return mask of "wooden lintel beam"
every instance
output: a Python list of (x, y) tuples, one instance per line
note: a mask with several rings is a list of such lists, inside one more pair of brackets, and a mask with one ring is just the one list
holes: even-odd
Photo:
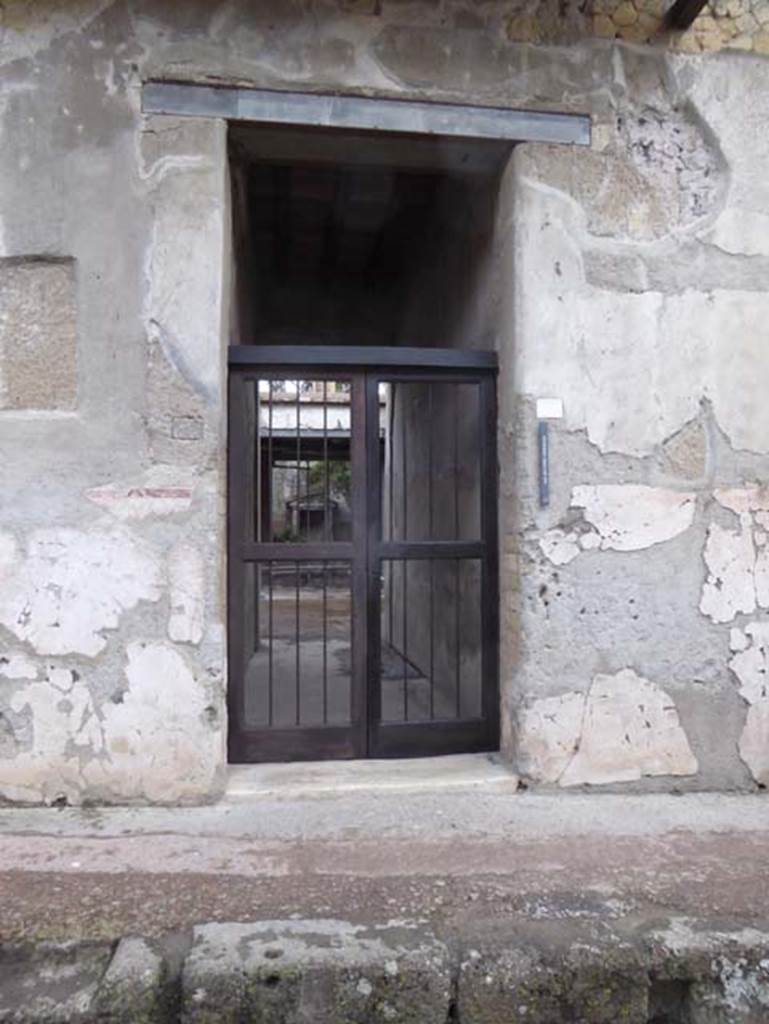
[(680, 31), (688, 29), (693, 23), (705, 6), (707, 0), (676, 0), (666, 13), (665, 22), (666, 27)]

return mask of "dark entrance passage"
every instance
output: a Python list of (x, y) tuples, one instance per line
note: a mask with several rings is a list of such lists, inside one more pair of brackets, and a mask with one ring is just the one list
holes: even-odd
[(488, 353), (438, 349), (235, 346), (230, 353), (229, 448), (230, 761), (238, 762), (324, 758), (411, 756), (497, 749), (498, 743), (495, 357)]

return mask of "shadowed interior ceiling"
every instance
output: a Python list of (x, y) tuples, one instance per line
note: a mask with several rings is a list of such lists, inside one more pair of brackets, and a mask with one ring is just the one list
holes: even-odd
[[(511, 149), (505, 142), (377, 135), (236, 125), (230, 131), (238, 302), (240, 309), (239, 339), (270, 344), (313, 343), (398, 344), (417, 294), (415, 281), (456, 261), (452, 250), (472, 248), (468, 236), (479, 229), (476, 196), (489, 190)], [(418, 295), (427, 296), (424, 284)]]

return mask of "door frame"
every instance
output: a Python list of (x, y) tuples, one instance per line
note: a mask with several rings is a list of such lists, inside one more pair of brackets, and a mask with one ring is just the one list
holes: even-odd
[[(496, 415), (496, 352), (419, 348), (300, 345), (284, 346), (234, 345), (229, 348), (228, 412), (227, 577), (228, 686), (228, 758), (230, 763), (303, 760), (309, 757), (343, 758), (425, 756), (447, 753), (497, 750), (499, 746), (499, 610)], [(243, 679), (232, 672), (233, 657), (240, 657), (244, 646), (240, 617), (235, 613), (243, 599), (244, 551), (245, 524), (244, 515), (250, 499), (243, 485), (246, 431), (235, 426), (240, 382), (260, 375), (284, 378), (294, 369), (311, 380), (346, 375), (357, 379), (351, 390), (351, 458), (353, 481), (353, 543), (291, 545), (300, 559), (349, 559), (351, 564), (352, 636), (352, 723), (348, 726), (323, 726), (323, 741), (318, 740), (319, 727), (271, 728), (249, 732), (238, 728)], [(405, 723), (382, 723), (370, 710), (378, 706), (380, 680), (379, 578), (382, 558), (415, 558), (447, 554), (451, 545), (451, 557), (477, 557), (481, 563), (481, 718), (475, 719)], [(470, 382), (479, 384), (481, 510), (479, 541), (384, 542), (382, 536), (378, 401), (379, 380)], [(269, 543), (258, 546), (269, 557)], [(355, 420), (366, 429), (354, 429)]]

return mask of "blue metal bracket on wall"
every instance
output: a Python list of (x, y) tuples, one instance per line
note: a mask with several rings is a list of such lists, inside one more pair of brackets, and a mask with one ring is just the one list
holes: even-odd
[(545, 508), (549, 507), (550, 493), (549, 464), (549, 436), (548, 423), (544, 421), (538, 421), (538, 466), (539, 500), (540, 507)]

